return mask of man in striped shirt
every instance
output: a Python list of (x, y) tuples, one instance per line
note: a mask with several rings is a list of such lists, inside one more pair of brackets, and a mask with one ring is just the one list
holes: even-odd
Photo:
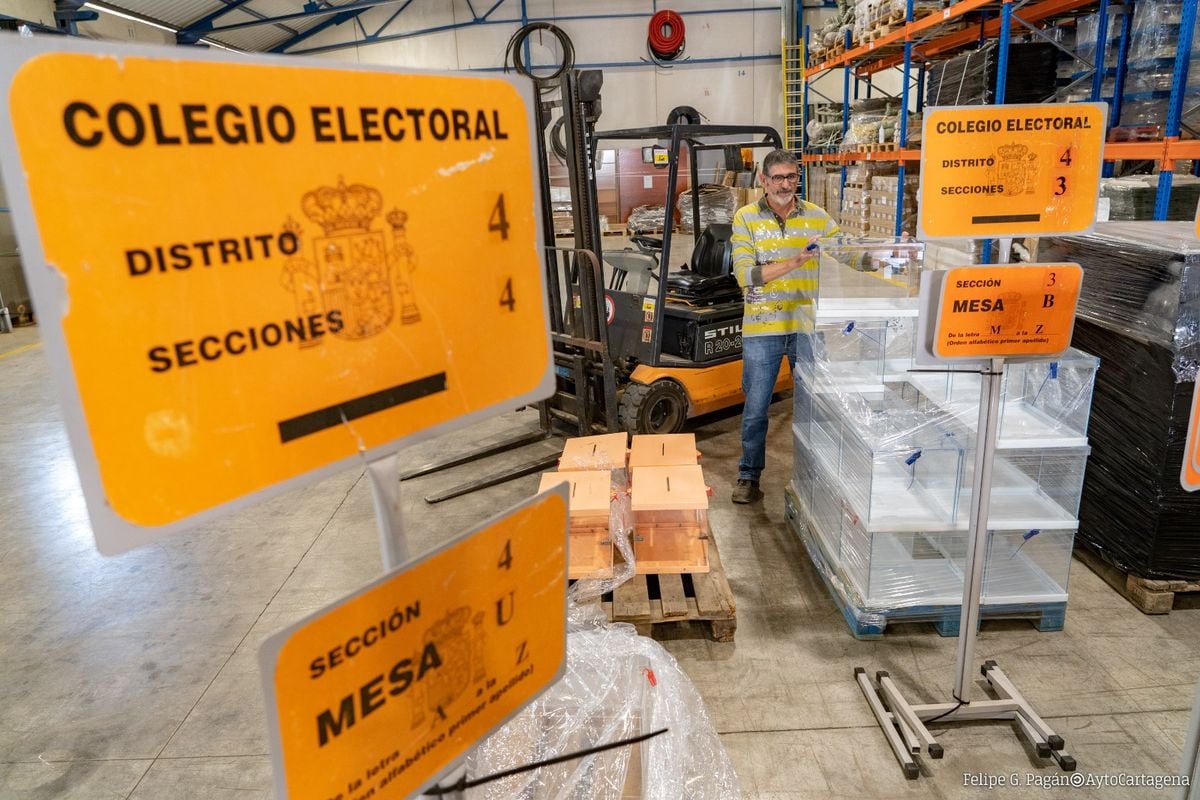
[(743, 361), (742, 388), (745, 395), (742, 429), (742, 450), (737, 485), (730, 498), (736, 503), (749, 503), (763, 498), (758, 482), (764, 466), (768, 408), (782, 360), (786, 355), (794, 372), (797, 359), (812, 360), (811, 334), (814, 326), (814, 313), (819, 267), (818, 239), (836, 234), (839, 228), (825, 211), (796, 197), (800, 168), (794, 154), (777, 148), (764, 157), (760, 178), (765, 194), (761, 200), (738, 210), (732, 223), (733, 272), (744, 293), (744, 313), (742, 327)]

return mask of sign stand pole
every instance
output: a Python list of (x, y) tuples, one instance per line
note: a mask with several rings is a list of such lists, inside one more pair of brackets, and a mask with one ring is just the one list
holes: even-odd
[(370, 482), (380, 539), (384, 571), (389, 572), (408, 561), (410, 557), (410, 551), (404, 530), (397, 454), (394, 453), (367, 463), (367, 472)]
[[(987, 549), (987, 536), (993, 468), (997, 436), (996, 424), (999, 414), (1004, 358), (994, 358), (981, 369), (980, 407), (978, 415), (976, 448), (972, 487), (972, 497), (964, 576), (964, 582), (956, 656), (955, 680), (952, 695), (957, 702), (968, 702), (976, 636), (979, 625), (983, 575)], [(1010, 263), (1012, 239), (999, 239), (999, 259), (1000, 264)]]
[[(1055, 733), (1037, 713), (993, 660), (985, 662), (980, 671), (997, 698), (971, 702), (968, 697), (974, 660), (974, 647), (980, 615), (982, 584), (988, 544), (988, 519), (1004, 362), (1004, 358), (990, 358), (981, 371), (981, 388), (970, 520), (953, 694), (954, 702), (910, 705), (886, 671), (877, 672), (873, 683), (862, 666), (854, 668), (854, 675), (907, 778), (916, 779), (921, 771), (913, 756), (925, 750), (932, 759), (941, 759), (945, 751), (925, 726), (932, 721), (963, 722), (982, 720), (1010, 719), (1033, 746), (1039, 758), (1053, 758), (1066, 773), (1076, 770), (1076, 760), (1065, 751), (1063, 738)], [(1012, 239), (1000, 239), (1000, 263), (1009, 263)]]
[[(404, 527), (397, 453), (367, 462), (367, 474), (370, 482), (379, 535), (385, 574), (392, 571), (409, 561), (411, 553)], [(440, 783), (451, 786), (465, 774), (465, 766), (461, 765), (443, 777)], [(454, 798), (462, 795), (458, 791), (436, 796)], [(469, 750), (463, 757), (468, 757), (474, 750)], [(434, 795), (422, 794), (421, 797), (435, 797)]]

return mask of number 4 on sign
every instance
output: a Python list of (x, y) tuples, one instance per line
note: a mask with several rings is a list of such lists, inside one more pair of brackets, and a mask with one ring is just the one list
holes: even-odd
[(510, 226), (506, 215), (504, 194), (502, 192), (498, 198), (489, 218), (488, 228), (489, 232), (499, 232), (502, 240), (507, 240)]

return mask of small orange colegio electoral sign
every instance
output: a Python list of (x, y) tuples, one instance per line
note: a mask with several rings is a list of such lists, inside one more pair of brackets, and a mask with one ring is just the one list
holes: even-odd
[(1083, 233), (1095, 224), (1108, 108), (1104, 103), (1067, 103), (1051, 105), (1004, 105), (929, 108), (924, 113), (918, 220), (920, 238), (981, 238)]

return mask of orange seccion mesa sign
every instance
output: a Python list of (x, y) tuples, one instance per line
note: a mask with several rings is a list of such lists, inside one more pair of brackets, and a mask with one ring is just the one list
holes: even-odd
[(561, 484), (410, 566), (398, 570), (268, 640), (259, 651), (278, 797), (318, 800), (407, 798), (440, 776), (472, 746), (559, 678), (565, 665), (567, 497)]
[(74, 45), (66, 53), (15, 40), (5, 43), (0, 65), (6, 101), (0, 148), (25, 255), (101, 551), (118, 553), (251, 494), (305, 475), (326, 474), (348, 459), (389, 453), (400, 440), (545, 396), (552, 386), (544, 284), (538, 250), (540, 217), (534, 185), (528, 88), (504, 78), (337, 68), (269, 58), (240, 61), (117, 45)]
[(944, 276), (934, 339), (935, 354), (942, 358), (986, 358), (1051, 355), (1065, 351), (1070, 345), (1083, 270), (1077, 264), (1036, 264), (1025, 266), (973, 266), (952, 269)]
[(918, 228), (921, 238), (983, 238), (1075, 233), (1090, 229), (1096, 218), (1107, 109), (1104, 104), (1074, 103), (1053, 105), (1004, 105), (927, 109), (924, 117)]
[(1183, 489), (1190, 492), (1200, 490), (1200, 381), (1197, 381), (1194, 392), (1181, 471), (1181, 485)]

